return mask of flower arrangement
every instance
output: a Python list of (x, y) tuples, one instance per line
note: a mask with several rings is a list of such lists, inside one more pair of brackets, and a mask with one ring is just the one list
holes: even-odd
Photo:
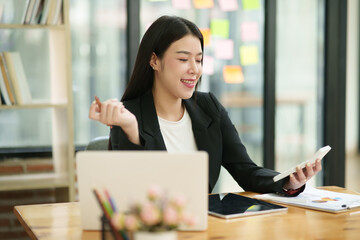
[(176, 230), (180, 225), (191, 226), (196, 224), (196, 219), (191, 215), (183, 211), (186, 203), (185, 199), (182, 195), (178, 195), (170, 199), (161, 188), (157, 186), (151, 186), (148, 190), (147, 197), (147, 201), (143, 203), (136, 203), (131, 205), (129, 211), (125, 213), (114, 213), (111, 219), (113, 226), (119, 231), (131, 231), (129, 232), (137, 231), (158, 232)]

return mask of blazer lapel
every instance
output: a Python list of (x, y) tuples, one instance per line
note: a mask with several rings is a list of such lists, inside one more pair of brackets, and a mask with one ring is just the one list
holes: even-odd
[(184, 100), (186, 108), (191, 118), (192, 122), (192, 126), (195, 139), (197, 144), (198, 150), (206, 151), (209, 155), (209, 169), (209, 191), (215, 186), (217, 179), (218, 174), (221, 164), (221, 156), (222, 150), (220, 149), (221, 145), (221, 132), (219, 127), (209, 115), (196, 103), (191, 99), (187, 99), (189, 100)]
[(141, 99), (141, 111), (142, 116), (141, 117), (141, 121), (142, 129), (140, 129), (140, 134), (145, 140), (145, 149), (158, 150), (167, 150), (161, 133), (157, 115), (151, 90), (143, 95)]
[[(218, 174), (220, 170), (222, 149), (218, 149), (221, 145), (221, 135), (220, 126), (204, 111), (202, 107), (191, 98), (183, 101), (188, 112), (191, 118), (194, 137), (198, 148), (198, 150), (206, 151), (209, 155), (209, 160), (212, 164), (209, 167), (209, 191), (215, 186)], [(154, 150), (167, 150), (160, 130), (152, 93), (153, 92), (149, 91), (143, 95), (140, 101), (140, 108), (141, 120), (139, 121), (141, 137), (145, 140), (145, 149)]]
[[(195, 129), (198, 134), (200, 134), (197, 136), (202, 138), (201, 135), (207, 132), (207, 130), (210, 125), (212, 121), (212, 119), (197, 105), (195, 104), (193, 99), (189, 99), (187, 100), (183, 100), (185, 104), (185, 106), (191, 118), (193, 127), (194, 134), (195, 136)], [(199, 145), (198, 140), (197, 143)]]
[(188, 112), (190, 116), (192, 122), (192, 126), (194, 137), (195, 138), (198, 149), (199, 150), (207, 151), (210, 154), (214, 146), (212, 145), (213, 140), (210, 135), (209, 128), (212, 122), (212, 119), (195, 103), (191, 100), (185, 100), (185, 105)]

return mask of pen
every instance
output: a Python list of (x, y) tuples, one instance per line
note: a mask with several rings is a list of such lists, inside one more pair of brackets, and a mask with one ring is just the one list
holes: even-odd
[(117, 210), (113, 199), (110, 195), (107, 189), (104, 189), (105, 194), (108, 200), (108, 202), (109, 202), (113, 212), (116, 212)]
[(103, 211), (105, 215), (109, 218), (111, 218), (112, 214), (111, 209), (109, 207), (108, 202), (107, 204), (105, 199), (104, 201), (103, 195), (102, 197), (98, 190), (94, 189), (93, 191), (99, 203), (99, 204)]
[(357, 208), (355, 207), (360, 207), (360, 203), (359, 201), (355, 201), (348, 204), (344, 204), (340, 206), (347, 209)]
[(105, 209), (108, 213), (111, 219), (111, 217), (112, 217), (114, 213), (109, 202), (105, 200), (103, 203), (103, 205)]
[(350, 209), (358, 207), (360, 207), (360, 200), (354, 200), (356, 201), (351, 201), (346, 204), (341, 205), (342, 208)]
[(99, 108), (99, 111), (101, 111), (101, 103), (100, 99), (96, 96), (95, 97), (95, 101)]
[(111, 216), (109, 212), (106, 209), (103, 203), (103, 200), (99, 193), (96, 189), (93, 189), (93, 192), (103, 212), (105, 216), (108, 221), (109, 224), (112, 231), (115, 236), (115, 239), (118, 240), (123, 239), (127, 239), (127, 237), (122, 234), (122, 236), (120, 236), (118, 231), (116, 229), (111, 220)]
[[(101, 103), (100, 99), (96, 96), (95, 97), (95, 102), (98, 106), (99, 110), (100, 113), (101, 111)], [(107, 125), (111, 128), (113, 127), (111, 125)]]

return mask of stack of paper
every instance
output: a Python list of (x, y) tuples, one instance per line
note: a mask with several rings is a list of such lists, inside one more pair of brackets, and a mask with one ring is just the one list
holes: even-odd
[(353, 208), (360, 207), (360, 195), (347, 194), (324, 190), (320, 190), (307, 185), (303, 193), (295, 197), (287, 197), (281, 196), (277, 194), (263, 194), (254, 196), (254, 198), (292, 205), (324, 211), (337, 213), (338, 212), (342, 212)]

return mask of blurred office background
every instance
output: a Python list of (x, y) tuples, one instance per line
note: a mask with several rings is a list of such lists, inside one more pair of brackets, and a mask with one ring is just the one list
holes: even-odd
[[(72, 53), (72, 71), (74, 110), (74, 133), (76, 150), (82, 150), (92, 138), (109, 135), (109, 128), (88, 119), (88, 109), (96, 94), (102, 100), (110, 98), (121, 98), (132, 70), (138, 44), (147, 28), (153, 21), (162, 15), (177, 15), (189, 19), (197, 24), (205, 36), (204, 69), (200, 90), (213, 92), (226, 108), (251, 158), (259, 165), (282, 171), (307, 159), (320, 147), (328, 144), (334, 147), (323, 162), (324, 171), (308, 183), (314, 186), (336, 185), (360, 192), (359, 119), (359, 47), (360, 5), (357, 0), (205, 0), (70, 0), (70, 18)], [(51, 110), (44, 108), (0, 111), (0, 163), (5, 172), (8, 162), (36, 158), (36, 165), (43, 158), (45, 169), (52, 164), (48, 157), (51, 152)], [(46, 65), (48, 53), (43, 50), (49, 36), (45, 30), (29, 29), (24, 31), (1, 31), (0, 52), (9, 49), (19, 49), (24, 59), (33, 63), (25, 68), (27, 76), (32, 82), (31, 91), (35, 99), (47, 98), (49, 71)], [(43, 190), (34, 193), (30, 191), (0, 193), (4, 212), (0, 212), (0, 222), (7, 224), (8, 218), (15, 219), (10, 209), (5, 209), (5, 202), (31, 203), (25, 199), (33, 197), (38, 203), (54, 201), (53, 192)], [(214, 191), (219, 192), (242, 191), (224, 169)], [(15, 228), (9, 238), (19, 239), (23, 235), (15, 233), (20, 227), (10, 223), (1, 229)], [(41, 55), (41, 61), (32, 60), (35, 54)], [(19, 34), (24, 35), (16, 42)], [(39, 79), (39, 71), (44, 72)]]
[[(258, 164), (281, 171), (305, 160), (320, 147), (331, 143), (325, 136), (329, 129), (325, 114), (330, 114), (326, 96), (331, 92), (325, 87), (333, 83), (327, 81), (329, 62), (327, 48), (330, 44), (325, 38), (335, 38), (326, 29), (332, 22), (328, 21), (331, 1), (319, 0), (288, 1), (284, 0), (270, 1), (257, 0), (193, 1), (160, 0), (120, 1), (77, 0), (71, 2), (71, 14), (75, 119), (75, 143), (80, 147), (85, 145), (94, 137), (108, 134), (108, 128), (87, 119), (87, 112), (94, 95), (98, 95), (102, 99), (121, 97), (130, 74), (133, 60), (136, 53), (127, 41), (135, 40), (139, 41), (149, 25), (161, 15), (176, 15), (184, 17), (196, 23), (205, 36), (204, 71), (200, 90), (213, 92), (225, 106), (251, 157)], [(347, 2), (347, 53), (339, 52), (347, 57), (346, 79), (337, 79), (346, 82), (346, 115), (336, 114), (331, 117), (346, 120), (346, 139), (339, 136), (338, 141), (345, 142), (347, 155), (356, 156), (358, 145), (358, 85), (359, 3), (351, 0)], [(226, 171), (222, 171), (222, 176), (214, 191), (232, 191), (240, 189), (232, 180)], [(325, 177), (321, 174), (309, 184), (317, 186), (323, 185)], [(269, 83), (274, 85), (272, 93), (275, 103), (269, 102)], [(137, 27), (138, 35), (129, 30), (126, 26)], [(274, 52), (265, 49), (270, 43), (275, 48)], [(265, 125), (274, 120), (272, 131)], [(349, 162), (350, 157), (336, 160)], [(267, 69), (272, 64), (275, 74)], [(334, 24), (341, 24), (340, 15), (338, 21)]]
[[(325, 114), (328, 110), (326, 99), (327, 53), (326, 28), (330, 23), (326, 21), (327, 12), (331, 1), (322, 0), (276, 1), (252, 0), (219, 0), (209, 1), (143, 0), (137, 1), (115, 0), (102, 1), (98, 0), (70, 0), (70, 15), (72, 54), (75, 144), (77, 150), (81, 150), (92, 139), (98, 136), (108, 135), (109, 131), (107, 127), (88, 119), (88, 108), (96, 94), (101, 99), (120, 98), (126, 86), (136, 52), (133, 50), (150, 24), (161, 15), (177, 15), (189, 19), (197, 24), (205, 36), (204, 71), (200, 90), (213, 92), (225, 106), (251, 157), (258, 164), (281, 171), (305, 160), (321, 146), (329, 144), (324, 136), (327, 131)], [(343, 53), (346, 58), (346, 79), (337, 79), (346, 82), (346, 115), (335, 115), (331, 117), (346, 120), (346, 139), (337, 139), (346, 143), (346, 153), (355, 157), (358, 150), (358, 90), (359, 3), (354, 0), (348, 0), (347, 5), (347, 52)], [(22, 149), (21, 152), (32, 151), (37, 152), (48, 151), (47, 144), (51, 139), (51, 131), (40, 131), (51, 124), (48, 109), (38, 109), (35, 114), (44, 115), (43, 122), (39, 123), (29, 110), (0, 112), (0, 124), (12, 127), (3, 128), (0, 138), (0, 146), (6, 156), (6, 149)], [(47, 35), (44, 31), (30, 30), (18, 34), (24, 34), (28, 45), (34, 46), (23, 51), (29, 60), (47, 41)], [(232, 180), (226, 171), (222, 170), (222, 177), (214, 191), (232, 191), (240, 189)], [(46, 97), (46, 91), (41, 90), (48, 87), (41, 84), (42, 80), (38, 79), (38, 87), (34, 90), (34, 96), (40, 98)], [(19, 114), (35, 127), (26, 129), (18, 120)], [(26, 69), (30, 79), (35, 71), (47, 68), (38, 63), (36, 68)], [(324, 184), (324, 176), (319, 176), (310, 183), (318, 186)], [(6, 35), (9, 39), (3, 43), (21, 46), (22, 42), (11, 42), (11, 35)], [(337, 159), (346, 162), (351, 158)], [(50, 73), (45, 72), (44, 79)], [(269, 50), (273, 45), (274, 51)]]

